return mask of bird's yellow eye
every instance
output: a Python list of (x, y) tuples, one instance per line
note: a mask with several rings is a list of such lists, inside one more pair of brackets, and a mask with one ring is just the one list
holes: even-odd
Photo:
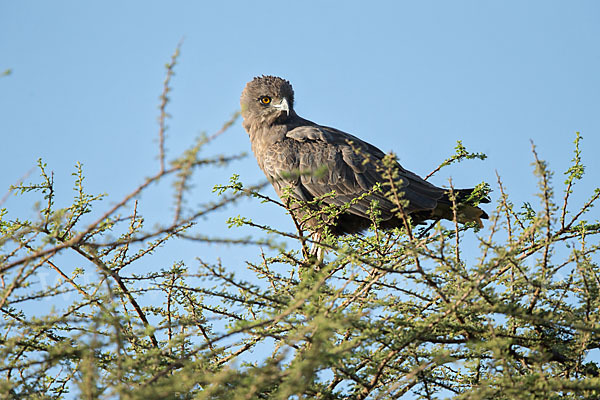
[(260, 98), (260, 101), (261, 103), (266, 105), (271, 103), (272, 98), (268, 96), (264, 96)]

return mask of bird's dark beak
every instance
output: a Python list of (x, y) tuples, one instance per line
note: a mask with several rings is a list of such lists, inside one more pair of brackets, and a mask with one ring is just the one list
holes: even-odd
[(279, 104), (273, 106), (278, 110), (286, 112), (286, 115), (289, 116), (289, 106), (288, 102), (286, 98), (283, 98)]

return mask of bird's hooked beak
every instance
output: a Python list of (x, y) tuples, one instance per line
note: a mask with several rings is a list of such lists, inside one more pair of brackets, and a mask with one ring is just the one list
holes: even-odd
[(289, 105), (287, 99), (284, 97), (279, 104), (274, 105), (273, 107), (281, 111), (285, 111), (287, 116), (289, 116), (290, 111), (289, 109)]

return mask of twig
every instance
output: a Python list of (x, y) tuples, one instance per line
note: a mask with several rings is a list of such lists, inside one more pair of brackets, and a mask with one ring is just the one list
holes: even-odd
[(166, 120), (169, 116), (166, 111), (166, 106), (170, 100), (168, 95), (171, 90), (170, 83), (171, 79), (174, 74), (174, 68), (177, 63), (177, 59), (180, 54), (180, 49), (183, 42), (183, 38), (178, 44), (175, 51), (171, 57), (171, 61), (166, 65), (167, 73), (163, 85), (163, 90), (160, 96), (161, 101), (159, 107), (160, 112), (158, 121), (159, 123), (159, 150), (160, 170), (161, 174), (165, 169), (165, 134), (168, 127), (166, 125)]

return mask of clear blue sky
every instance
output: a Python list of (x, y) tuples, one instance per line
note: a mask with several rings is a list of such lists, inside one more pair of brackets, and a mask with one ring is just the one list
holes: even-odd
[[(246, 82), (259, 74), (275, 74), (289, 79), (295, 87), (297, 112), (308, 119), (345, 130), (399, 156), (402, 165), (424, 176), (453, 152), (456, 140), (462, 140), (470, 150), (487, 153), (488, 160), (465, 162), (446, 169), (432, 181), (443, 186), (450, 176), (457, 187), (468, 187), (484, 180), (495, 186), (497, 170), (517, 206), (524, 201), (535, 202), (536, 182), (532, 175), (530, 139), (536, 143), (539, 153), (557, 172), (555, 179), (559, 190), (572, 155), (572, 143), (576, 131), (582, 132), (587, 175), (574, 199), (581, 203), (600, 180), (600, 65), (600, 3), (595, 1), (380, 1), (367, 4), (363, 1), (237, 2), (132, 1), (122, 2), (40, 1), (0, 2), (0, 72), (10, 68), (13, 74), (0, 78), (0, 133), (2, 141), (0, 197), (42, 157), (55, 174), (59, 206), (66, 206), (72, 195), (74, 163), (83, 162), (89, 191), (110, 194), (103, 207), (108, 207), (157, 170), (157, 108), (165, 74), (164, 66), (180, 41), (185, 39), (174, 77), (167, 146), (171, 158), (187, 147), (200, 131), (215, 132), (239, 107), (239, 96)], [(225, 219), (238, 213), (283, 229), (293, 230), (290, 218), (280, 210), (246, 200), (206, 221), (200, 230), (221, 235), (248, 233), (227, 231)], [(264, 178), (252, 155), (223, 169), (200, 174), (190, 206), (215, 199), (209, 188), (237, 172), (248, 185)], [(206, 154), (250, 152), (249, 139), (239, 123), (206, 150)], [(165, 187), (140, 200), (147, 218), (166, 215), (173, 210), (171, 193)], [(14, 216), (32, 215), (33, 196), (22, 198), (9, 197), (4, 204)], [(216, 246), (201, 252), (209, 260), (232, 253)], [(165, 252), (163, 262), (170, 263), (174, 256)], [(37, 180), (36, 170), (28, 181)], [(264, 193), (275, 196), (270, 187)]]
[[(157, 108), (166, 64), (180, 39), (184, 40), (171, 95), (168, 147), (171, 157), (188, 146), (199, 131), (215, 132), (239, 106), (239, 96), (246, 82), (259, 74), (275, 74), (289, 79), (295, 87), (297, 112), (305, 118), (342, 129), (372, 143), (386, 151), (395, 151), (405, 167), (424, 176), (450, 154), (459, 139), (472, 151), (486, 152), (488, 160), (461, 163), (446, 170), (432, 181), (443, 186), (451, 175), (455, 186), (468, 187), (486, 179), (495, 188), (497, 170), (516, 203), (535, 200), (536, 182), (532, 175), (530, 139), (536, 143), (539, 153), (557, 172), (554, 180), (561, 189), (562, 175), (572, 157), (572, 143), (576, 131), (581, 131), (587, 174), (576, 199), (580, 204), (600, 180), (600, 28), (600, 1), (517, 1), (310, 1), (296, 2), (212, 1), (208, 2), (106, 1), (1, 1), (0, 6), (0, 71), (11, 68), (12, 75), (0, 78), (0, 122), (1, 152), (0, 197), (42, 157), (54, 172), (60, 196), (71, 197), (73, 164), (83, 162), (90, 191), (109, 193), (106, 207), (157, 170)], [(201, 230), (226, 234), (225, 217), (241, 213), (289, 231), (292, 225), (285, 213), (246, 201), (208, 220)], [(197, 183), (198, 203), (215, 199), (208, 189), (237, 172), (248, 185), (264, 178), (252, 156), (221, 171), (202, 176)], [(207, 150), (207, 154), (251, 152), (248, 139), (239, 122)], [(141, 199), (149, 213), (165, 213), (172, 210), (170, 193), (156, 193), (156, 197)], [(4, 205), (14, 213), (30, 213), (31, 205), (11, 197)], [(201, 251), (208, 262), (224, 255), (217, 245)], [(165, 262), (186, 257), (163, 253)]]
[[(495, 181), (494, 170), (498, 171), (515, 194), (525, 197), (532, 193), (530, 139), (535, 141), (542, 156), (561, 171), (571, 157), (569, 150), (575, 131), (583, 132), (589, 180), (597, 180), (599, 163), (593, 153), (600, 147), (600, 3), (593, 1), (543, 1), (471, 1), (375, 2), (368, 6), (359, 1), (286, 3), (149, 1), (105, 2), (25, 1), (0, 3), (0, 70), (13, 69), (12, 75), (0, 79), (0, 110), (2, 146), (0, 192), (32, 167), (41, 156), (56, 173), (59, 185), (78, 160), (84, 163), (90, 185), (114, 195), (154, 170), (157, 107), (166, 63), (180, 39), (185, 38), (173, 85), (169, 146), (173, 156), (200, 131), (215, 131), (239, 106), (239, 95), (246, 81), (259, 74), (278, 74), (290, 80), (296, 89), (297, 111), (304, 117), (351, 132), (387, 151), (394, 150), (406, 167), (424, 175), (449, 154), (456, 140), (463, 140), (470, 150), (487, 152), (489, 160), (458, 165), (434, 181), (442, 185), (450, 174), (457, 186), (468, 186), (481, 180)], [(251, 151), (246, 134), (238, 123), (212, 150), (218, 151)], [(225, 172), (238, 172), (249, 182), (263, 176), (251, 158)], [(113, 177), (126, 172), (121, 180)]]

